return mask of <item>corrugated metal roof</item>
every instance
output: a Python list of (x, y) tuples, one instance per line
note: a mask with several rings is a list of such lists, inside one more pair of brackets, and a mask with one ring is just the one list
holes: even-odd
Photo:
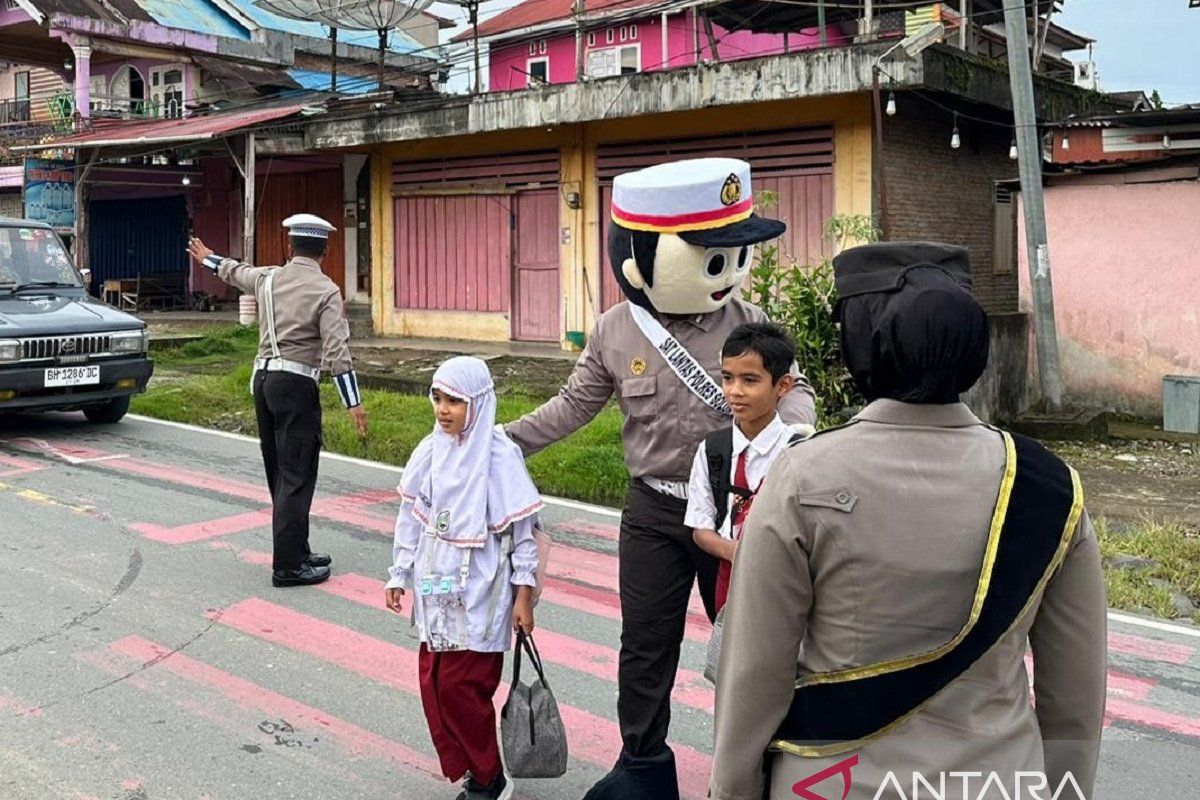
[(251, 38), (248, 30), (211, 4), (202, 0), (138, 0), (142, 7), (160, 24), (167, 27), (247, 41)]
[[(251, 0), (226, 0), (232, 5), (257, 24), (267, 29), (317, 38), (327, 38), (329, 29), (318, 23), (284, 18), (274, 14), (258, 6)], [(338, 30), (338, 42), (375, 49), (379, 46), (377, 33), (370, 31), (360, 31)], [(421, 48), (420, 44), (406, 33), (400, 30), (394, 30), (389, 37), (389, 51), (400, 54), (406, 54)]]
[[(525, 1), (496, 15), (478, 25), (478, 34), (481, 38), (493, 36), (530, 27), (573, 18), (575, 0), (525, 0)], [(602, 12), (610, 8), (618, 8), (624, 11), (630, 11), (641, 7), (662, 4), (661, 0), (585, 0), (585, 14)], [(457, 42), (471, 39), (474, 34), (469, 28), (452, 39)]]
[(91, 131), (61, 138), (49, 143), (11, 147), (12, 151), (89, 147), (117, 146), (196, 141), (215, 138), (219, 135), (250, 128), (297, 114), (304, 105), (288, 105), (272, 108), (167, 120), (95, 122)]
[[(303, 69), (290, 69), (286, 73), (305, 90), (327, 92), (331, 91), (331, 76), (329, 72), (318, 71)], [(339, 74), (338, 83), (338, 94), (368, 94), (377, 90), (377, 76), (368, 77)]]
[(127, 21), (135, 21), (153, 22), (153, 18), (139, 5), (138, 0), (107, 0), (103, 3), (92, 0), (30, 0), (31, 4), (44, 15), (48, 16), (55, 13), (60, 13), (85, 18), (92, 18), (123, 25)]

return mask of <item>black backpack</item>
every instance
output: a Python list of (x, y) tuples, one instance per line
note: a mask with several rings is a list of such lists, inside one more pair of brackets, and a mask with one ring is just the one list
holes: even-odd
[[(732, 482), (732, 469), (733, 427), (726, 427), (712, 432), (704, 439), (705, 443), (709, 482), (716, 510), (714, 529), (720, 531), (728, 514), (730, 494), (735, 494), (745, 500), (753, 497), (754, 493), (747, 488), (734, 486)], [(805, 439), (802, 435), (793, 433), (788, 440), (789, 447)]]

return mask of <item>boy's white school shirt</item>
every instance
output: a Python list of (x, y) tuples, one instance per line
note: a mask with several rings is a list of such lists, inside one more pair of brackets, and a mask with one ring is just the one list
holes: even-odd
[[(736, 424), (733, 425), (733, 445), (729, 479), (732, 486), (737, 463), (741, 453), (747, 451), (746, 472), (749, 489), (756, 491), (774, 460), (788, 445), (792, 432), (777, 413), (773, 420), (752, 440), (748, 439)], [(715, 529), (716, 507), (710, 483), (706, 447), (706, 441), (702, 440), (694, 458), (689, 483), (689, 495), (684, 524), (694, 529)], [(735, 496), (730, 492), (724, 523), (718, 532), (723, 538), (732, 539), (732, 502)]]

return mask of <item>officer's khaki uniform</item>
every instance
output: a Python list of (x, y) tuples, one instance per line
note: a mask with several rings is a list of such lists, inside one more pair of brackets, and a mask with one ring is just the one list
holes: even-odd
[(254, 294), (258, 307), (260, 338), (252, 384), (264, 467), (273, 502), (274, 570), (299, 570), (311, 553), (309, 546), (309, 517), (318, 471), (322, 424), (318, 385), (322, 367), (330, 372), (346, 408), (361, 404), (349, 348), (349, 329), (338, 288), (313, 259), (296, 256), (283, 267), (257, 267), (230, 259), (221, 259), (215, 269), (221, 279), (245, 292)]
[[(223, 259), (217, 269), (218, 276), (227, 283), (255, 296), (261, 319), (265, 310), (273, 305), (275, 330), (281, 358), (327, 370), (333, 377), (348, 373), (353, 369), (349, 345), (350, 334), (339, 289), (335, 283), (322, 272), (319, 263), (310, 258), (295, 257), (282, 268), (270, 267), (256, 267), (230, 259)], [(258, 357), (263, 359), (273, 357), (269, 328), (265, 322), (260, 327)], [(273, 304), (265, 295), (265, 279), (270, 271), (277, 271), (273, 283)]]
[[(859, 667), (931, 650), (950, 640), (966, 622), (1006, 458), (1001, 434), (981, 424), (964, 405), (915, 405), (880, 399), (866, 408), (851, 425), (794, 446), (777, 459), (758, 496), (735, 561), (726, 618), (716, 703), (716, 745), (711, 797), (715, 800), (759, 800), (762, 756), (789, 707), (796, 676)], [(935, 788), (940, 773), (997, 771), (1011, 792), (1015, 773), (1047, 771), (1050, 787), (1041, 796), (1050, 798), (1068, 770), (1090, 799), (1097, 761), (1105, 701), (1106, 608), (1097, 539), (1085, 512), (1059, 570), (1019, 626), (901, 727), (858, 750), (849, 799), (874, 799), (888, 771), (896, 773), (903, 796), (887, 790), (879, 797), (911, 796), (913, 770), (922, 771)], [(852, 755), (848, 753), (814, 760), (781, 753), (774, 758), (771, 798), (794, 800), (793, 784)], [(949, 778), (947, 798), (975, 800), (982, 786), (982, 776), (962, 792), (962, 778)], [(841, 797), (841, 776), (807, 788), (823, 797)], [(1027, 643), (1033, 647), (1035, 709), (1031, 706), (1025, 659)], [(1060, 796), (1076, 800), (1072, 788)]]

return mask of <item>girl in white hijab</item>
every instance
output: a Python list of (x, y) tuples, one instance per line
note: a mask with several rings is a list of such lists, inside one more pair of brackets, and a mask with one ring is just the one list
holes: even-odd
[(477, 358), (455, 357), (442, 364), (434, 375), (430, 396), (435, 410), (436, 426), (411, 455), (399, 487), (402, 502), (395, 529), (393, 560), (387, 590), (387, 606), (399, 614), (404, 591), (413, 590), (412, 620), (420, 636), (419, 670), (422, 703), (444, 775), (453, 782), (468, 776), (458, 800), (492, 800), (511, 797), (512, 786), (503, 773), (497, 740), (493, 701), (514, 629), (532, 630), (538, 556), (535, 528), (542, 504), (519, 449), (495, 423), (496, 395), (487, 365)]

